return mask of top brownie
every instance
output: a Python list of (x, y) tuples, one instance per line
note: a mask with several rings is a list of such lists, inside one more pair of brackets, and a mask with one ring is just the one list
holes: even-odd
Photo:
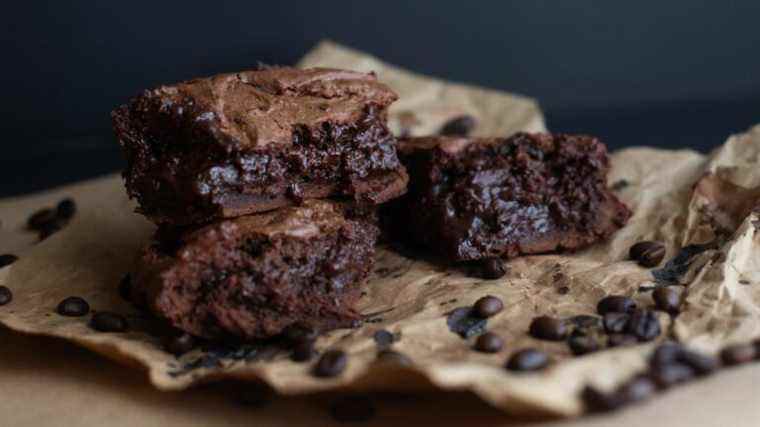
[(608, 167), (607, 147), (594, 137), (579, 135), (520, 133), (508, 138), (427, 137), (402, 139), (399, 144), (399, 153), (410, 173), (408, 194), (390, 206), (391, 225), (408, 238), (451, 261), (466, 261), (497, 257), (508, 258), (520, 255), (577, 249), (606, 238), (626, 223), (631, 213), (606, 186)]
[(282, 67), (213, 76), (146, 91), (112, 113), (114, 129), (127, 159), (124, 175), (128, 193), (139, 201), (140, 211), (156, 222), (180, 225), (206, 222), (214, 219), (270, 210), (283, 206), (300, 203), (303, 199), (336, 196), (350, 197), (363, 204), (380, 204), (405, 192), (407, 175), (396, 154), (396, 142), (386, 125), (387, 108), (398, 96), (372, 74), (330, 69), (301, 69)]

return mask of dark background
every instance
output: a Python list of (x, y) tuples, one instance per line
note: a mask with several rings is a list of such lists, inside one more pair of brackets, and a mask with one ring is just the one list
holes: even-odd
[(4, 3), (0, 25), (2, 96), (3, 166), (0, 170), (0, 197), (30, 191), (121, 169), (120, 152), (110, 132), (109, 110), (146, 87), (193, 77), (248, 68), (259, 62), (290, 65), (324, 37), (373, 53), (387, 61), (425, 74), (512, 91), (539, 98), (551, 130), (599, 134), (611, 148), (637, 145), (708, 150), (732, 134), (760, 122), (760, 1), (623, 1), (344, 1), (251, 1), (218, 2), (104, 1), (33, 1)]

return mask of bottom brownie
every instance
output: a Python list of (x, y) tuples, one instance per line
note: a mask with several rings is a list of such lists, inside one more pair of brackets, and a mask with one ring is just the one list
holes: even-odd
[(256, 339), (277, 335), (288, 325), (297, 323), (323, 330), (352, 325), (360, 317), (353, 307), (360, 295), (360, 285), (371, 269), (377, 232), (376, 226), (367, 220), (346, 218), (342, 205), (318, 200), (307, 200), (301, 207), (290, 207), (267, 213), (241, 217), (212, 224), (197, 230), (178, 233), (168, 240), (171, 233), (160, 233), (160, 239), (147, 247), (136, 268), (132, 299), (177, 328), (197, 336), (213, 339)]

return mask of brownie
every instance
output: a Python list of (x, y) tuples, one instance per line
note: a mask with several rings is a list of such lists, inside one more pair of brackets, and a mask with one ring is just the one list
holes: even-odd
[(157, 223), (191, 224), (276, 209), (312, 198), (343, 197), (368, 205), (380, 204), (405, 192), (407, 175), (397, 156), (395, 138), (387, 127), (387, 108), (398, 96), (372, 74), (323, 68), (303, 69), (276, 67), (203, 78), (148, 90), (112, 112), (113, 127), (127, 160), (124, 176), (128, 193), (139, 202), (139, 210)]
[(399, 143), (399, 154), (410, 175), (408, 193), (387, 209), (395, 231), (450, 261), (468, 261), (494, 257), (511, 258), (519, 255), (578, 249), (608, 237), (627, 222), (631, 212), (606, 186), (608, 159), (605, 145), (594, 137), (578, 135), (520, 133), (508, 138), (471, 138), (438, 136), (402, 139)]
[(275, 211), (244, 216), (173, 234), (163, 231), (159, 239), (145, 248), (133, 275), (132, 302), (148, 309), (172, 326), (196, 336), (212, 339), (258, 339), (277, 335), (288, 325), (295, 323), (323, 330), (353, 325), (360, 316), (353, 306), (360, 296), (362, 283), (368, 275), (373, 263), (374, 246), (378, 233), (377, 225), (360, 217), (347, 217), (341, 204), (320, 200), (307, 200), (300, 206), (285, 207)]

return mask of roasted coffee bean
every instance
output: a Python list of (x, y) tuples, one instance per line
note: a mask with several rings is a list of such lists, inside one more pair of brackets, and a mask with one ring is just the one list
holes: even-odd
[(164, 350), (176, 356), (180, 356), (191, 351), (195, 347), (196, 341), (192, 335), (185, 333), (179, 333), (164, 337), (162, 341)]
[(641, 341), (650, 341), (658, 337), (661, 333), (661, 329), (659, 321), (656, 315), (653, 311), (645, 309), (637, 309), (632, 313), (627, 326), (627, 332), (637, 337)]
[(304, 362), (312, 359), (316, 355), (315, 344), (314, 340), (304, 339), (292, 344), (291, 360), (298, 362)]
[(348, 363), (348, 358), (345, 352), (338, 350), (329, 350), (322, 355), (314, 367), (313, 374), (318, 377), (334, 377), (340, 375), (345, 369)]
[(373, 334), (373, 338), (377, 346), (384, 349), (392, 345), (395, 340), (395, 336), (390, 332), (386, 330), (378, 330)]
[(451, 136), (468, 136), (476, 125), (476, 119), (470, 115), (463, 115), (451, 119), (443, 125), (439, 132), (440, 135)]
[(635, 261), (641, 266), (647, 268), (657, 267), (664, 258), (666, 252), (665, 247), (662, 243), (649, 241), (644, 241), (635, 244), (630, 248), (629, 253), (630, 258)]
[(73, 199), (67, 198), (60, 201), (56, 207), (56, 214), (58, 218), (66, 220), (71, 219), (75, 215), (76, 211), (76, 205)]
[(27, 227), (32, 230), (40, 230), (46, 225), (52, 222), (56, 222), (58, 219), (56, 212), (53, 209), (45, 208), (40, 210), (39, 210), (30, 216), (27, 221)]
[(628, 334), (617, 333), (609, 334), (607, 343), (608, 347), (619, 347), (633, 345), (637, 344), (638, 340), (635, 336)]
[(0, 286), (0, 306), (6, 305), (12, 301), (13, 297), (11, 290), (8, 287), (4, 286)]
[(625, 404), (619, 393), (605, 393), (591, 386), (586, 386), (581, 393), (582, 398), (588, 411), (593, 412), (608, 412), (619, 408)]
[(46, 239), (59, 231), (63, 228), (62, 224), (56, 220), (45, 224), (40, 227), (38, 231), (39, 239), (41, 241)]
[(125, 317), (116, 313), (105, 311), (101, 311), (93, 314), (90, 324), (93, 329), (102, 332), (125, 332), (128, 328), (128, 323)]
[(696, 375), (701, 376), (708, 375), (718, 370), (720, 366), (718, 359), (707, 355), (684, 349), (677, 357), (677, 360), (693, 369)]
[(657, 384), (647, 375), (638, 375), (633, 378), (621, 386), (617, 391), (621, 400), (627, 403), (631, 403), (644, 400), (652, 396), (657, 391)]
[(504, 342), (502, 338), (495, 334), (490, 332), (487, 332), (477, 337), (474, 348), (478, 351), (488, 353), (495, 353), (501, 351), (504, 345)]
[(396, 351), (390, 350), (383, 350), (378, 353), (377, 358), (379, 362), (390, 364), (402, 366), (411, 366), (412, 362), (410, 358), (403, 354)]
[(668, 313), (674, 315), (678, 314), (681, 309), (683, 295), (683, 291), (677, 287), (673, 286), (667, 286), (655, 289), (652, 294), (652, 297), (655, 303), (657, 309)]
[(450, 331), (457, 334), (464, 339), (481, 334), (485, 331), (487, 324), (487, 319), (478, 315), (473, 307), (459, 307), (448, 313), (446, 321)]
[(330, 413), (335, 420), (342, 423), (356, 423), (369, 421), (375, 416), (376, 412), (375, 406), (370, 398), (366, 396), (349, 396), (341, 399), (332, 404), (330, 408)]
[(757, 352), (753, 343), (745, 343), (743, 344), (737, 344), (726, 347), (720, 352), (720, 357), (724, 365), (731, 366), (747, 363), (754, 360), (757, 356)]
[(637, 307), (637, 305), (635, 301), (629, 297), (617, 295), (611, 295), (600, 300), (597, 305), (597, 314), (604, 315), (611, 312), (630, 313), (634, 311)]
[(681, 344), (670, 341), (666, 341), (658, 346), (654, 351), (650, 357), (649, 362), (650, 366), (660, 366), (672, 363), (677, 362), (680, 356), (686, 349)]
[(600, 317), (591, 315), (577, 315), (567, 319), (576, 329), (582, 329), (587, 330), (598, 329), (602, 327), (602, 320)]
[(549, 362), (549, 358), (546, 353), (535, 349), (530, 348), (528, 349), (524, 349), (517, 352), (512, 355), (507, 362), (506, 369), (513, 371), (535, 371), (540, 370), (548, 366)]
[(626, 330), (628, 323), (630, 319), (630, 315), (626, 313), (611, 312), (603, 315), (603, 326), (605, 331), (609, 334), (618, 334), (622, 333)]
[(119, 294), (124, 301), (130, 302), (131, 300), (132, 283), (131, 282), (131, 275), (128, 273), (124, 275), (119, 284), (119, 289), (118, 287)]
[(564, 340), (570, 334), (570, 329), (565, 321), (548, 316), (540, 316), (533, 319), (530, 325), (529, 330), (530, 335), (538, 339), (557, 341)]
[(601, 337), (595, 334), (589, 335), (573, 335), (567, 340), (567, 344), (573, 354), (578, 356), (588, 354), (600, 350), (603, 346)]
[(2, 254), (4, 255), (0, 255), (0, 268), (2, 268), (11, 264), (12, 264), (18, 260), (18, 256), (11, 254)]
[(501, 299), (494, 296), (489, 295), (479, 298), (475, 303), (473, 307), (474, 314), (482, 318), (488, 318), (493, 316), (497, 314), (503, 310), (503, 303)]
[(317, 330), (308, 325), (300, 323), (292, 323), (283, 329), (282, 336), (286, 343), (292, 345), (305, 340), (310, 341), (316, 340), (319, 334)]
[(80, 297), (74, 296), (65, 299), (60, 302), (57, 307), (57, 313), (63, 316), (76, 317), (80, 317), (88, 314), (90, 310), (90, 307), (86, 300)]
[(650, 376), (660, 389), (664, 389), (693, 379), (695, 373), (693, 369), (685, 364), (677, 363), (671, 363), (653, 367), (650, 371)]
[(498, 258), (488, 258), (478, 262), (474, 268), (474, 272), (475, 276), (488, 280), (495, 280), (504, 276), (507, 271), (503, 261)]

